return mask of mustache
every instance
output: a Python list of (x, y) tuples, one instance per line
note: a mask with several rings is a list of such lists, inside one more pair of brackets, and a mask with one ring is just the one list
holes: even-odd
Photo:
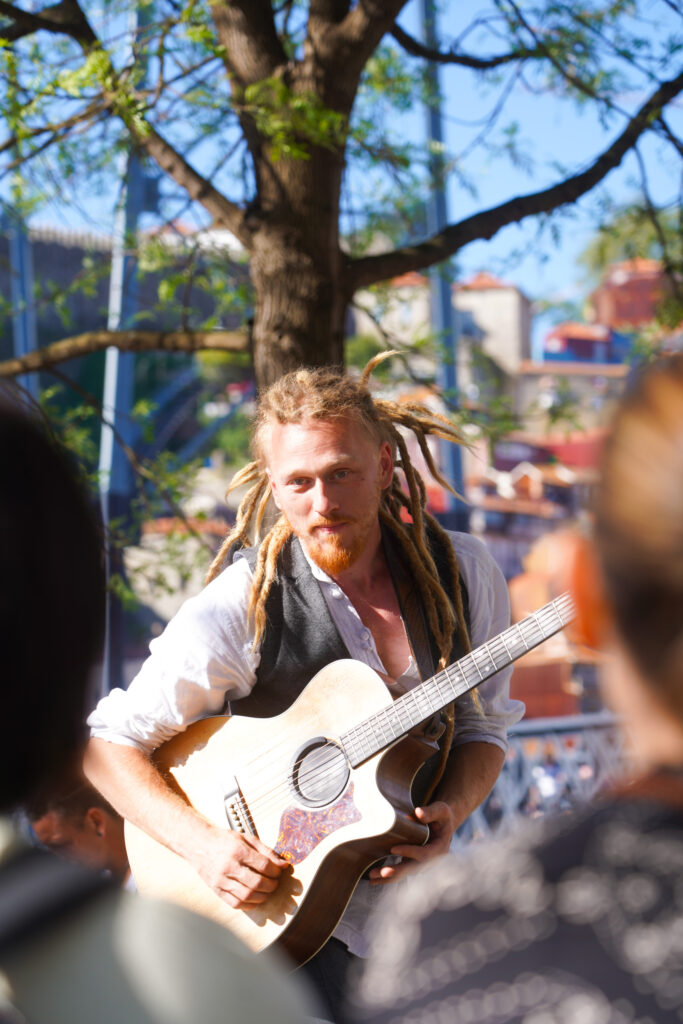
[(321, 515), (317, 517), (316, 521), (310, 524), (310, 529), (315, 529), (316, 527), (325, 526), (342, 523), (355, 523), (356, 519), (347, 515), (338, 515), (334, 513), (327, 516)]

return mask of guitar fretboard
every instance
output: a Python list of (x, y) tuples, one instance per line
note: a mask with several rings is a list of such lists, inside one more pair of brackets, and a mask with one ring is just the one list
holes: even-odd
[(574, 606), (569, 594), (565, 593), (426, 681), (404, 694), (392, 704), (346, 732), (339, 738), (351, 765), (355, 767), (409, 733), (414, 728), (440, 710), (564, 628), (574, 618)]

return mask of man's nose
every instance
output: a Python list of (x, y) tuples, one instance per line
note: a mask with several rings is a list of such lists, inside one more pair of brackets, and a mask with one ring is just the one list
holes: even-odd
[(319, 514), (327, 514), (339, 507), (337, 502), (334, 498), (331, 487), (325, 480), (319, 480), (315, 482), (313, 500), (314, 498), (314, 510)]

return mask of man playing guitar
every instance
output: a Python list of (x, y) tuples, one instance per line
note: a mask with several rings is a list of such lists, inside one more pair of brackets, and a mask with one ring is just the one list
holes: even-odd
[[(459, 440), (450, 422), (423, 408), (372, 398), (366, 379), (372, 363), (359, 382), (330, 370), (300, 370), (285, 376), (260, 396), (253, 437), (254, 461), (237, 475), (230, 486), (249, 485), (234, 526), (213, 564), (206, 589), (185, 604), (151, 647), (151, 655), (127, 691), (113, 690), (89, 717), (92, 735), (86, 758), (86, 774), (123, 816), (191, 863), (201, 877), (230, 907), (248, 910), (267, 900), (291, 865), (256, 837), (213, 825), (172, 790), (149, 758), (157, 747), (201, 718), (226, 712), (264, 717), (282, 713), (322, 665), (339, 657), (354, 658), (380, 672), (393, 695), (418, 684), (424, 663), (442, 667), (507, 627), (510, 616), (504, 577), (482, 544), (468, 535), (444, 532), (424, 510), (424, 487), (410, 461), (399, 425), (414, 432), (434, 477), (443, 483), (429, 456), (426, 439), (429, 434)], [(374, 866), (359, 883), (333, 937), (305, 966), (336, 1020), (347, 960), (366, 951), (364, 926), (378, 887), (402, 877), (411, 867), (447, 852), (454, 832), (490, 792), (504, 760), (507, 728), (521, 717), (524, 706), (508, 698), (509, 668), (480, 685), (477, 698), (461, 697), (443, 727), (430, 723), (429, 733), (440, 734), (441, 749), (418, 778), (422, 786), (414, 816), (430, 829), (426, 845), (397, 845), (389, 862)], [(281, 514), (259, 544), (258, 531), (270, 497)], [(239, 548), (239, 556), (223, 569), (224, 561)], [(410, 599), (420, 610), (407, 615)]]

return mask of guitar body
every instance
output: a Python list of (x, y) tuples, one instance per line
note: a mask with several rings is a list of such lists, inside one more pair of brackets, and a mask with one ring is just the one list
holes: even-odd
[(413, 817), (410, 796), (411, 781), (436, 744), (410, 735), (356, 767), (351, 767), (335, 739), (361, 720), (393, 704), (385, 684), (372, 668), (348, 659), (332, 663), (316, 675), (289, 710), (275, 718), (219, 717), (199, 721), (158, 749), (153, 759), (168, 781), (205, 819), (221, 827), (243, 827), (292, 863), (292, 871), (282, 876), (278, 888), (265, 903), (247, 910), (233, 910), (206, 885), (189, 863), (126, 822), (126, 843), (134, 878), (141, 892), (176, 901), (227, 926), (255, 952), (277, 944), (299, 965), (311, 957), (331, 935), (364, 871), (398, 843), (423, 844), (429, 831)]

